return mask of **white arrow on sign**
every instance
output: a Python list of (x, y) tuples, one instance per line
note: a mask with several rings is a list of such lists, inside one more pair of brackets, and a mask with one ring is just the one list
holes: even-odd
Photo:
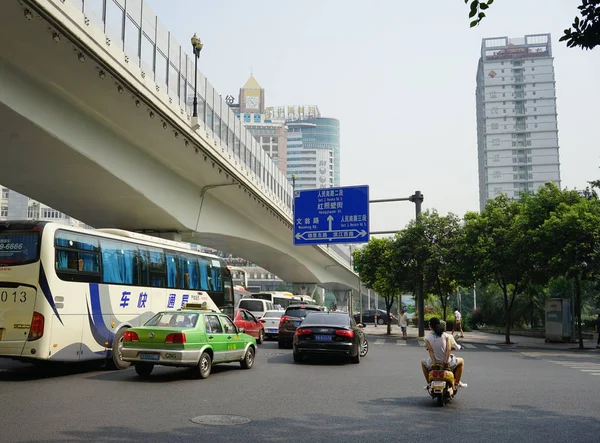
[(332, 215), (329, 215), (327, 218), (328, 223), (329, 225), (328, 230), (331, 231), (332, 231), (332, 223), (334, 219)]

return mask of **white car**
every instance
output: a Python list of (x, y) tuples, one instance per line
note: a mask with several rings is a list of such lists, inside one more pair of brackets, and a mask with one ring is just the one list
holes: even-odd
[(265, 338), (270, 338), (277, 339), (278, 335), (278, 331), (280, 320), (285, 311), (283, 310), (268, 310), (260, 320), (264, 327), (264, 332)]

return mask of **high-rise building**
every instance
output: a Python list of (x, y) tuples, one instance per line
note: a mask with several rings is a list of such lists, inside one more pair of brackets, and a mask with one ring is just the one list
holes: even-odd
[(284, 121), (288, 128), (287, 145), (287, 179), (292, 182), (292, 173), (295, 177), (295, 189), (299, 190), (340, 186), (340, 128), (338, 119), (322, 117), (317, 106), (312, 105), (266, 107), (266, 117), (276, 122)]
[(239, 91), (239, 103), (229, 105), (233, 111), (241, 121), (246, 129), (251, 133), (263, 149), (270, 157), (281, 172), (286, 173), (287, 165), (287, 128), (284, 122), (274, 122), (266, 117), (264, 104), (265, 98), (265, 94), (264, 90), (252, 75)]
[(535, 34), (517, 38), (500, 37), (483, 39), (477, 74), (476, 100), (477, 106), (477, 130), (480, 208), (484, 208), (488, 200), (504, 193), (511, 198), (518, 198), (521, 192), (535, 190), (546, 183), (553, 182), (560, 186), (560, 172), (555, 81), (550, 34)]

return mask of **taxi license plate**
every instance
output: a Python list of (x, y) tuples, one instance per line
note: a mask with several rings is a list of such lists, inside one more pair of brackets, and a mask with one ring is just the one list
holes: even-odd
[(0, 328), (0, 340), (2, 340), (2, 337), (4, 329), (2, 328)]
[(315, 335), (315, 340), (318, 341), (330, 341), (332, 340), (332, 336), (326, 335)]
[(160, 354), (150, 353), (141, 353), (140, 355), (140, 359), (143, 360), (147, 360), (156, 361), (160, 359)]
[(267, 329), (267, 332), (270, 333), (277, 333), (278, 331), (278, 329)]

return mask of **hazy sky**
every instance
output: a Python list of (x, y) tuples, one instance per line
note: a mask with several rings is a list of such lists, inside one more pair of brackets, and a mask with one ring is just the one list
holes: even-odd
[[(188, 41), (195, 31), (204, 43), (199, 67), (221, 95), (236, 95), (252, 71), (266, 92), (266, 105), (297, 104), (318, 104), (321, 114), (339, 119), (341, 126), (341, 185), (370, 185), (370, 199), (405, 197), (420, 189), (425, 194), (424, 209), (435, 208), (441, 213), (453, 212), (460, 215), (479, 208), (476, 134), (475, 81), (482, 38), (500, 36), (521, 37), (527, 34), (551, 32), (556, 79), (562, 187), (583, 188), (588, 180), (600, 179), (600, 48), (590, 51), (568, 48), (558, 40), (575, 16), (581, 0), (496, 0), (480, 26), (469, 30), (468, 9), (462, 0), (362, 0), (257, 0), (253, 1), (145, 0), (183, 47), (191, 46)], [(403, 202), (371, 205), (371, 231), (403, 228), (414, 214), (414, 204)]]

